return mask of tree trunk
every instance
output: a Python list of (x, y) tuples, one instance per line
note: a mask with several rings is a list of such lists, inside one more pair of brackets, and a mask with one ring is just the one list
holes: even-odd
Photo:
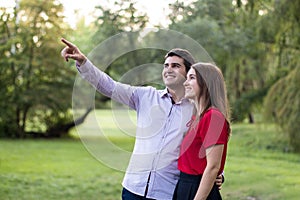
[(254, 124), (254, 117), (252, 113), (248, 113), (249, 122), (250, 124)]
[(45, 133), (37, 132), (27, 132), (27, 135), (30, 135), (35, 138), (58, 138), (68, 133), (70, 129), (74, 127), (83, 123), (87, 116), (92, 110), (94, 108), (88, 108), (84, 114), (78, 118), (71, 122), (53, 127), (46, 132)]

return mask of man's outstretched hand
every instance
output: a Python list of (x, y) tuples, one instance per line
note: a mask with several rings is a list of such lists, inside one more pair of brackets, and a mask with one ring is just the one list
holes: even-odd
[(78, 63), (80, 65), (86, 61), (86, 59), (85, 55), (81, 53), (81, 52), (76, 45), (73, 44), (67, 40), (63, 38), (61, 40), (66, 46), (61, 52), (62, 57), (68, 62), (69, 60), (69, 58), (76, 60)]

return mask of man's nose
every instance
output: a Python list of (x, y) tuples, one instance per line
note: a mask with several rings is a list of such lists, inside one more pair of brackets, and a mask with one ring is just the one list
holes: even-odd
[(166, 71), (172, 71), (172, 67), (173, 66), (169, 65), (165, 67)]

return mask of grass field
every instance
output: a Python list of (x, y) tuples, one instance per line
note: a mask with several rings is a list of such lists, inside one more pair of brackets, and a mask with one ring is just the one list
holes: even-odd
[[(129, 114), (130, 120), (122, 123), (122, 115), (112, 116), (111, 111), (96, 111), (90, 114), (85, 124), (79, 127), (73, 134), (77, 139), (33, 140), (0, 140), (0, 200), (38, 200), (42, 199), (49, 200), (77, 200), (81, 199), (88, 200), (120, 200), (121, 183), (134, 141), (128, 133), (132, 131), (130, 124), (134, 124), (134, 115)], [(226, 181), (221, 191), (224, 200), (298, 200), (300, 196), (300, 155), (288, 152), (287, 140), (283, 134), (273, 125), (258, 124), (254, 125), (244, 124), (233, 124), (233, 132), (229, 144), (228, 157), (225, 169), (225, 175)]]

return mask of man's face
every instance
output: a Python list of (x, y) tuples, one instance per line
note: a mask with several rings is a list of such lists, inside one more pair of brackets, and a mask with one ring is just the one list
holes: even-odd
[(183, 84), (186, 79), (186, 71), (183, 59), (177, 56), (173, 56), (171, 57), (167, 57), (164, 63), (164, 68), (162, 72), (162, 75), (164, 83), (167, 87), (173, 90), (175, 90), (181, 87), (183, 87)]

